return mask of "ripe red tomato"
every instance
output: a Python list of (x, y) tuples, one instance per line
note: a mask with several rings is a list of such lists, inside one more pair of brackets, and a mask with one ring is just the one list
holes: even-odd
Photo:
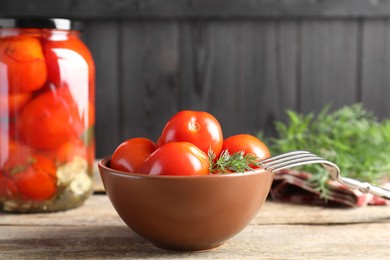
[(34, 155), (29, 157), (27, 162), (22, 165), (18, 165), (13, 169), (12, 176), (19, 191), (22, 195), (29, 199), (36, 200), (46, 200), (51, 198), (55, 193), (57, 189), (56, 182), (56, 168), (53, 161), (45, 157), (38, 155)]
[(17, 36), (14, 36), (1, 39), (0, 44), (0, 63), (5, 64), (7, 69), (9, 90), (11, 93), (24, 92), (30, 92), (41, 88), (45, 83), (47, 76), (46, 66), (41, 45), (39, 40), (40, 39), (28, 36), (21, 35)]
[(223, 136), (221, 127), (216, 118), (207, 112), (197, 111), (191, 111), (185, 110), (176, 114), (168, 121), (163, 130), (161, 137), (160, 136), (161, 145), (172, 142), (189, 142), (197, 146), (202, 151), (207, 154), (210, 147), (217, 156), (220, 154), (223, 142)]
[[(80, 84), (91, 82), (90, 83), (94, 84), (95, 74), (95, 67), (92, 56), (85, 44), (74, 35), (70, 35), (66, 38), (57, 37), (54, 33), (51, 37), (43, 40), (43, 48), (47, 66), (48, 68), (48, 80), (53, 83), (58, 87), (62, 86), (64, 83), (72, 87), (75, 85), (76, 88)], [(76, 67), (78, 71), (85, 71), (88, 73), (73, 73)], [(79, 76), (87, 75), (89, 76), (85, 78)], [(64, 79), (63, 75), (67, 75)], [(91, 96), (95, 96), (93, 92)]]
[(142, 166), (147, 157), (156, 150), (156, 145), (150, 140), (146, 138), (133, 138), (127, 140), (119, 145), (116, 149), (112, 156), (111, 160), (110, 167), (117, 170), (129, 172), (134, 173), (139, 173)]
[(186, 142), (172, 142), (164, 145), (159, 148), (146, 159), (142, 168), (141, 169), (141, 173), (152, 175), (205, 175), (209, 174), (209, 163), (207, 155), (193, 144)]
[[(10, 192), (10, 188), (13, 188), (14, 192), (20, 194), (21, 197), (25, 199), (38, 200), (43, 200), (50, 199), (55, 193), (57, 189), (56, 182), (56, 168), (54, 162), (48, 158), (38, 154), (27, 155), (19, 153), (14, 149), (18, 147), (10, 147), (10, 153), (18, 153), (19, 156), (12, 156), (6, 161), (2, 170), (7, 180), (12, 179), (13, 183), (8, 182), (8, 192)], [(10, 186), (10, 184), (14, 184), (14, 186)]]
[(225, 139), (223, 143), (222, 151), (223, 150), (228, 150), (230, 154), (233, 154), (237, 152), (244, 151), (244, 154), (248, 154), (250, 153), (258, 157), (260, 160), (263, 159), (270, 157), (270, 153), (268, 148), (267, 147), (264, 143), (254, 136), (247, 134), (238, 134)]
[(75, 156), (80, 157), (87, 160), (89, 159), (88, 151), (86, 150), (86, 146), (84, 142), (79, 138), (77, 138), (69, 141), (59, 146), (58, 148), (49, 150), (37, 150), (37, 152), (54, 161), (56, 165), (64, 164), (73, 160)]
[(30, 99), (32, 95), (30, 92), (21, 92), (23, 93), (7, 94), (0, 94), (0, 117), (4, 117), (7, 116), (12, 117), (18, 113)]
[(58, 88), (53, 91), (48, 91), (41, 94), (27, 104), (22, 111), (20, 119), (19, 130), (23, 139), (27, 144), (39, 149), (52, 149), (56, 148), (70, 140), (79, 137), (85, 129), (79, 113), (77, 105), (70, 93), (68, 89), (64, 87), (65, 88)]
[(13, 139), (6, 134), (0, 132), (0, 146), (3, 149), (0, 149), (0, 170), (3, 170), (3, 173), (9, 172), (15, 165), (22, 164), (27, 160), (29, 154), (33, 153), (33, 149), (28, 146), (21, 143)]

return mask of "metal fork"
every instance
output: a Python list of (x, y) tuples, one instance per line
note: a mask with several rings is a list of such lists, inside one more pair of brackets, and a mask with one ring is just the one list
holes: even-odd
[(271, 157), (261, 161), (260, 164), (264, 169), (272, 172), (276, 172), (280, 170), (297, 166), (312, 164), (321, 164), (328, 171), (332, 178), (351, 189), (357, 189), (364, 193), (371, 193), (382, 198), (390, 200), (390, 190), (389, 190), (372, 185), (366, 182), (361, 182), (354, 179), (343, 177), (341, 175), (339, 167), (335, 164), (307, 151), (292, 151), (279, 155)]

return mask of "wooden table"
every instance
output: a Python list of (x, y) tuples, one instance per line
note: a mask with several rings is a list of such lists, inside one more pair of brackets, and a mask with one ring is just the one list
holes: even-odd
[[(83, 206), (69, 211), (43, 214), (18, 214), (0, 213), (0, 259), (117, 259), (121, 258), (192, 259), (349, 259), (388, 259), (390, 252), (390, 207), (376, 206), (352, 209), (328, 208), (286, 204), (267, 201), (259, 213), (246, 229), (217, 249), (204, 252), (172, 252), (158, 249), (131, 231), (121, 220), (116, 213), (105, 194), (94, 194)], [(99, 184), (96, 189), (101, 190)]]

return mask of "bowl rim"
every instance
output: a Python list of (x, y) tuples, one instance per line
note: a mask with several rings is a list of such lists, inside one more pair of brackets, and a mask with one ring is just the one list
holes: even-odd
[(147, 179), (201, 179), (230, 178), (236, 178), (242, 176), (250, 175), (265, 174), (272, 174), (272, 172), (268, 171), (263, 168), (254, 169), (253, 171), (248, 171), (237, 173), (218, 174), (198, 175), (187, 176), (183, 175), (150, 175), (138, 173), (131, 173), (113, 169), (106, 165), (111, 161), (112, 154), (104, 157), (98, 161), (98, 167), (103, 169), (106, 171), (100, 171), (101, 174), (110, 173), (108, 174), (126, 177), (140, 178)]

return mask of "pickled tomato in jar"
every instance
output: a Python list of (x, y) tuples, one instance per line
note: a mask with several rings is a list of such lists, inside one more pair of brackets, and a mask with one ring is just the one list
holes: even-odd
[(95, 67), (90, 51), (80, 39), (80, 33), (75, 22), (64, 19), (7, 19), (0, 19), (0, 210), (14, 212), (44, 212), (64, 210), (80, 206), (92, 193), (92, 176), (95, 146), (94, 140), (95, 106), (94, 100), (95, 80)]

